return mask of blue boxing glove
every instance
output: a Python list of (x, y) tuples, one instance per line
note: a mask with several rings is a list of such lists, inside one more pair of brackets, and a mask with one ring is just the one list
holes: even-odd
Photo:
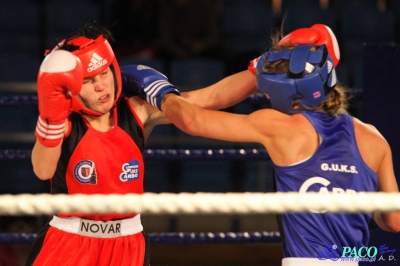
[(140, 87), (139, 81), (136, 79), (135, 75), (131, 74), (131, 69), (135, 69), (136, 70), (137, 65), (126, 65), (128, 66), (124, 66), (120, 67), (121, 74), (122, 78), (122, 90), (121, 95), (125, 97), (139, 96), (139, 85)]
[(154, 69), (144, 65), (129, 65), (121, 67), (122, 81), (122, 94), (125, 96), (131, 96), (138, 95), (152, 105), (160, 110), (161, 110), (161, 103), (164, 95), (170, 93), (174, 93), (180, 96), (180, 93), (178, 89), (168, 81), (168, 79), (165, 75), (158, 71)]

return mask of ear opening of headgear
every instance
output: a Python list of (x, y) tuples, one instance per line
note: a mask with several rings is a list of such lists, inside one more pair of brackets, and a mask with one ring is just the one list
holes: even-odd
[[(78, 47), (78, 49), (71, 52), (80, 59), (84, 67), (84, 77), (89, 77), (97, 75), (101, 73), (110, 67), (113, 73), (115, 82), (115, 96), (113, 104), (113, 108), (115, 106), (117, 101), (121, 94), (122, 89), (122, 85), (120, 69), (112, 48), (107, 39), (101, 35), (94, 39), (90, 39), (82, 36), (69, 40), (66, 44)], [(72, 111), (91, 116), (100, 116), (104, 114), (88, 107), (80, 95), (71, 95), (72, 101)]]
[[(256, 77), (257, 89), (269, 95), (272, 108), (288, 114), (293, 114), (305, 111), (309, 108), (314, 108), (324, 101), (335, 86), (337, 82), (336, 74), (332, 57), (327, 53), (325, 45), (319, 45), (299, 44), (291, 49), (285, 48), (278, 51), (270, 51), (264, 54), (257, 64), (257, 79)], [(289, 68), (288, 72), (268, 72), (264, 71), (264, 66), (279, 60), (289, 60)]]

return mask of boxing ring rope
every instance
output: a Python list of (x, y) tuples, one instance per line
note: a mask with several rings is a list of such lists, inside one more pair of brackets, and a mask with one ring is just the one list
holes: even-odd
[[(270, 160), (270, 157), (265, 149), (253, 149), (250, 148), (246, 149), (147, 149), (143, 152), (146, 159), (153, 160), (173, 161), (180, 160), (237, 160)], [(0, 150), (0, 161), (15, 160), (29, 160), (31, 157), (31, 150), (25, 149), (8, 149), (4, 150)]]
[(389, 211), (400, 210), (400, 193), (368, 192), (361, 192), (353, 194), (308, 192), (309, 193), (285, 192), (263, 193), (254, 192), (236, 193), (149, 193), (140, 194), (114, 194), (106, 195), (102, 194), (84, 195), (77, 194), (73, 195), (59, 194), (34, 194), (0, 195), (0, 215), (52, 215), (58, 212), (70, 212), (97, 213), (103, 214), (110, 213), (127, 213), (132, 212), (155, 215), (162, 214), (236, 214), (240, 215), (273, 213), (278, 214), (289, 212), (331, 212), (335, 213), (342, 212), (352, 213), (359, 212)]
[[(161, 193), (157, 194), (153, 193), (117, 195), (67, 195), (61, 194), (57, 195), (41, 194), (34, 195), (30, 194), (6, 195), (0, 195), (0, 215), (39, 215), (43, 214), (48, 215), (55, 214), (60, 211), (65, 212), (106, 213), (115, 212), (119, 213), (132, 212), (155, 215), (162, 214), (185, 214), (189, 215), (198, 214), (259, 214), (272, 213), (277, 214), (289, 212), (359, 212), (388, 211), (400, 210), (400, 193), (366, 192), (361, 192), (354, 194), (346, 194), (332, 193), (322, 194), (314, 192), (303, 193), (291, 192), (277, 192), (273, 193)], [(149, 233), (151, 244), (200, 244), (223, 243), (280, 243), (280, 234), (276, 232), (247, 232), (239, 233), (235, 232), (219, 233), (210, 232), (206, 233)], [(0, 237), (0, 244), (32, 244), (36, 234), (20, 234), (2, 233)]]
[[(114, 212), (120, 213), (133, 212), (156, 215), (161, 214), (185, 214), (189, 215), (198, 214), (259, 214), (272, 213), (277, 214), (289, 212), (346, 212), (351, 213), (358, 212), (389, 211), (400, 210), (400, 193), (366, 192), (361, 192), (353, 194), (327, 193), (322, 194), (314, 192), (303, 193), (291, 192), (277, 192), (273, 193), (161, 193), (157, 194), (153, 193), (117, 195), (69, 195), (61, 194), (55, 195), (43, 194), (31, 195), (33, 194), (0, 195), (0, 215), (50, 215), (59, 212), (109, 213)], [(164, 233), (160, 234), (150, 233), (150, 240), (152, 244), (199, 244), (222, 243), (258, 243), (262, 242), (275, 243), (280, 243), (280, 234), (276, 232), (249, 232), (239, 233), (235, 232), (221, 233), (207, 232), (209, 233)], [(5, 233), (0, 235), (0, 244), (32, 244), (36, 234), (15, 234)]]
[[(226, 244), (261, 243), (280, 243), (281, 239), (279, 232), (225, 232), (187, 233), (179, 232), (181, 233), (148, 233), (151, 244)], [(28, 245), (32, 244), (37, 234), (28, 234), (6, 233), (0, 233), (0, 244), (24, 244)]]

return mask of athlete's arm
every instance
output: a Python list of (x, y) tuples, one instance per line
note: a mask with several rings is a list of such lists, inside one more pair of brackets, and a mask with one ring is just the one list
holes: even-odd
[(268, 138), (268, 134), (272, 132), (274, 127), (273, 122), (263, 120), (265, 123), (260, 123), (261, 118), (270, 115), (275, 110), (267, 109), (260, 110), (248, 115), (236, 114), (220, 111), (210, 110), (204, 109), (193, 104), (181, 97), (171, 94), (166, 94), (163, 99), (162, 106), (162, 110), (170, 120), (174, 124), (183, 131), (192, 135), (216, 139), (237, 142), (251, 142), (255, 143), (266, 144)]
[(54, 175), (61, 152), (61, 144), (68, 128), (67, 119), (71, 112), (71, 99), (68, 95), (68, 92), (75, 94), (79, 94), (82, 86), (83, 78), (83, 67), (81, 61), (71, 53), (63, 50), (58, 50), (52, 52), (45, 57), (40, 67), (37, 80), (37, 89), (39, 113), (39, 118), (35, 132), (36, 142), (32, 152), (32, 159), (33, 169), (38, 178), (44, 180), (50, 179)]
[[(385, 146), (386, 151), (380, 166), (378, 170), (378, 191), (382, 192), (393, 193), (399, 193), (398, 185), (394, 174), (391, 151), (389, 145)], [(400, 211), (395, 211), (391, 212), (374, 212), (374, 219), (376, 222), (383, 230), (391, 232), (400, 232)]]
[[(204, 88), (182, 93), (182, 96), (192, 102), (206, 109), (222, 109), (238, 103), (257, 91), (255, 81), (255, 74), (247, 70), (228, 76), (214, 84)], [(141, 89), (147, 87), (151, 90), (159, 85), (163, 85), (168, 86), (172, 89), (174, 86), (168, 82), (168, 78), (158, 71), (149, 67), (141, 65), (127, 65), (121, 67), (121, 71), (123, 84), (123, 95), (129, 97), (134, 96), (138, 96)], [(149, 102), (154, 105), (155, 103)]]
[(53, 147), (47, 147), (43, 145), (37, 140), (32, 151), (31, 159), (34, 173), (39, 179), (43, 180), (47, 180), (52, 178), (56, 170), (57, 164), (61, 154), (61, 149), (62, 141), (57, 146)]
[[(358, 148), (362, 157), (365, 162), (378, 176), (378, 191), (389, 193), (397, 193), (399, 192), (397, 183), (394, 172), (391, 149), (388, 143), (378, 130), (374, 126), (361, 122), (359, 119), (353, 118), (357, 144)], [(377, 212), (373, 215), (374, 219), (380, 228), (386, 231), (396, 232), (400, 232), (400, 212), (386, 212), (385, 213)]]
[(131, 107), (134, 111), (142, 123), (144, 127), (144, 138), (146, 141), (155, 126), (162, 124), (167, 124), (171, 123), (166, 115), (158, 109), (147, 102), (138, 96), (134, 96), (129, 98), (129, 103)]
[(182, 97), (186, 98), (189, 101), (203, 108), (210, 109), (221, 109), (229, 107), (234, 105), (240, 102), (245, 99), (249, 96), (257, 91), (255, 79), (255, 75), (249, 71), (245, 70), (229, 76), (210, 86), (200, 89), (182, 93)]

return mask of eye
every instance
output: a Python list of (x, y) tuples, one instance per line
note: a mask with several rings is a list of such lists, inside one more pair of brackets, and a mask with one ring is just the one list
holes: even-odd
[(90, 82), (90, 79), (88, 78), (84, 78), (82, 84), (86, 84)]

